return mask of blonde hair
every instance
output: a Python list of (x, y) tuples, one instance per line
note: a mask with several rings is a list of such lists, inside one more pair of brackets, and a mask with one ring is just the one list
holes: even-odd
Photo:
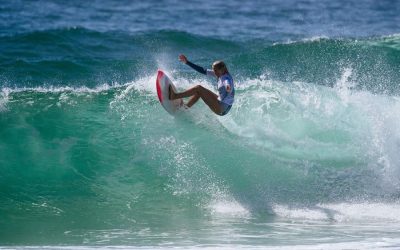
[(215, 61), (212, 65), (212, 69), (215, 70), (222, 71), (223, 74), (228, 73), (228, 70), (224, 62), (222, 61)]

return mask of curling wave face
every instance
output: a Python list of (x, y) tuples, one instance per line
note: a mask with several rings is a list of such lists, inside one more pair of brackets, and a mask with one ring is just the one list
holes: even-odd
[[(256, 40), (249, 48), (247, 43), (214, 39), (175, 31), (167, 31), (134, 35), (92, 31), (81, 28), (42, 31), (25, 34), (0, 37), (4, 47), (0, 59), (4, 69), (1, 74), (0, 109), (0, 202), (1, 226), (4, 230), (2, 244), (48, 244), (63, 242), (67, 244), (94, 243), (120, 244), (138, 242), (143, 246), (151, 238), (153, 244), (174, 241), (213, 242), (212, 234), (199, 235), (199, 228), (208, 228), (217, 233), (222, 227), (235, 228), (237, 221), (294, 220), (315, 220), (323, 226), (330, 221), (396, 221), (399, 190), (400, 100), (398, 96), (400, 41), (398, 35), (358, 40), (320, 38), (275, 44)], [(225, 58), (234, 77), (237, 91), (234, 106), (227, 117), (216, 117), (201, 103), (180, 117), (171, 117), (159, 106), (154, 87), (156, 68), (163, 68), (181, 90), (199, 83), (211, 88), (211, 81), (177, 65), (176, 56), (180, 50), (194, 50), (192, 57), (205, 66), (222, 47), (227, 49), (217, 55)], [(240, 235), (237, 244), (246, 244), (244, 235)], [(37, 39), (48, 43), (45, 48), (37, 45)], [(386, 216), (376, 214), (375, 209), (386, 211)], [(256, 230), (256, 224), (245, 230)], [(35, 51), (26, 48), (36, 45)], [(101, 40), (99, 44), (93, 44), (93, 40)], [(38, 230), (38, 224), (47, 225)], [(186, 234), (181, 228), (190, 228)]]

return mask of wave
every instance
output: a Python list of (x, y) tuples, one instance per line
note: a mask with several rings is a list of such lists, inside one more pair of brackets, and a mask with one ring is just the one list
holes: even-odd
[[(54, 226), (55, 231), (74, 242), (91, 233), (84, 228), (91, 228), (98, 236), (98, 229), (130, 228), (134, 232), (141, 232), (147, 228), (195, 228), (216, 217), (228, 221), (249, 220), (253, 217), (324, 222), (373, 221), (396, 221), (400, 189), (400, 159), (398, 155), (400, 140), (399, 119), (400, 101), (397, 90), (398, 36), (352, 40), (329, 39), (324, 37), (290, 43), (277, 43), (262, 41), (247, 43), (219, 40), (171, 31), (135, 35), (102, 33), (80, 29), (45, 31), (39, 35), (34, 34), (27, 40), (37, 40), (49, 32), (68, 37), (56, 41), (54, 47), (67, 41), (78, 51), (77, 56), (67, 59), (71, 54), (50, 52), (45, 60), (38, 49), (35, 61), (24, 54), (21, 58), (38, 71), (48, 72), (43, 62), (51, 62), (57, 55), (86, 69), (87, 76), (80, 75), (73, 69), (63, 66), (57, 79), (47, 75), (38, 76), (26, 72), (28, 68), (22, 64), (19, 73), (10, 65), (0, 77), (0, 180), (1, 212), (6, 215), (4, 225), (13, 225), (14, 217), (23, 218), (24, 225), (36, 227), (39, 222)], [(216, 117), (201, 102), (179, 117), (171, 117), (159, 106), (154, 86), (156, 68), (163, 68), (180, 90), (199, 83), (211, 89), (211, 81), (177, 64), (175, 57), (178, 52), (189, 53), (194, 60), (205, 66), (216, 56), (225, 58), (234, 77), (237, 90), (235, 103), (228, 116)], [(93, 38), (117, 50), (98, 58), (94, 49), (78, 46)], [(5, 52), (1, 52), (2, 65), (13, 60)], [(16, 42), (13, 53), (22, 49), (25, 42)], [(101, 72), (111, 61), (116, 62), (109, 71)], [(18, 231), (10, 227), (6, 230), (10, 235)], [(19, 36), (0, 39), (27, 39)], [(376, 215), (376, 209), (386, 212)]]
[[(346, 70), (333, 88), (302, 82), (286, 83), (261, 77), (238, 82), (236, 103), (228, 117), (216, 118), (201, 104), (180, 118), (169, 117), (159, 106), (153, 86), (155, 76), (148, 76), (130, 83), (111, 86), (106, 85), (95, 88), (64, 88), (2, 89), (2, 121), (3, 135), (1, 148), (5, 157), (2, 161), (12, 177), (14, 170), (24, 168), (32, 172), (29, 181), (37, 175), (45, 177), (49, 174), (42, 164), (49, 167), (64, 158), (59, 167), (60, 177), (67, 172), (90, 182), (94, 174), (105, 167), (102, 176), (121, 165), (123, 175), (129, 175), (131, 167), (139, 163), (152, 173), (144, 179), (147, 184), (165, 175), (164, 185), (171, 185), (172, 194), (181, 194), (209, 199), (210, 194), (236, 200), (251, 210), (264, 208), (274, 203), (291, 203), (310, 204), (322, 202), (342, 202), (352, 200), (397, 200), (399, 189), (399, 159), (397, 154), (400, 137), (398, 126), (399, 99), (395, 96), (374, 94), (369, 92), (352, 89), (349, 80), (352, 70)], [(179, 88), (186, 88), (195, 82), (211, 87), (207, 79), (188, 80), (177, 73), (169, 72)], [(14, 142), (26, 141), (23, 159), (19, 158), (21, 147)], [(50, 156), (49, 160), (35, 158), (37, 154)], [(37, 168), (26, 166), (28, 158)], [(122, 157), (115, 150), (131, 155)], [(49, 145), (55, 146), (54, 150), (50, 150)]]
[(10, 87), (65, 86), (81, 86), (94, 87), (102, 83), (128, 82), (153, 73), (160, 65), (183, 72), (190, 71), (180, 65), (176, 58), (178, 54), (185, 53), (194, 61), (206, 67), (210, 65), (213, 60), (222, 59), (226, 61), (237, 79), (255, 78), (266, 73), (270, 78), (286, 82), (301, 81), (332, 87), (347, 67), (352, 69), (351, 81), (356, 83), (355, 88), (375, 93), (398, 94), (400, 40), (397, 34), (387, 36), (356, 39), (344, 39), (320, 37), (287, 42), (263, 40), (259, 39), (248, 41), (231, 41), (195, 35), (172, 30), (166, 31), (151, 31), (133, 34), (120, 32), (99, 32), (77, 27), (73, 28), (40, 31), (1, 37), (1, 46), (0, 63), (4, 69), (0, 76), (0, 85)]

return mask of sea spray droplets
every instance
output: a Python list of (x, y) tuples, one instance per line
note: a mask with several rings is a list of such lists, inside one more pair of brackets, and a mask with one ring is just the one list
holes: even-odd
[(148, 111), (144, 108), (136, 108), (136, 106), (141, 105), (148, 108), (152, 106), (156, 103), (155, 76), (145, 76), (132, 82), (127, 83), (116, 91), (114, 98), (110, 101), (109, 105), (112, 110), (116, 110), (119, 115), (121, 120), (125, 120), (129, 117), (139, 117), (141, 118), (148, 117)]
[(336, 82), (335, 87), (337, 90), (340, 97), (345, 105), (348, 103), (352, 89), (353, 89), (357, 86), (356, 82), (351, 82), (350, 78), (353, 73), (353, 70), (350, 66), (349, 68), (345, 68), (344, 67), (343, 72), (339, 80)]
[[(350, 138), (346, 127), (340, 128), (337, 119), (350, 119), (349, 124), (354, 123), (352, 118), (348, 115), (342, 116), (346, 110), (346, 106), (338, 102), (339, 99), (333, 89), (322, 86), (299, 82), (286, 83), (277, 81), (252, 80), (241, 84), (242, 91), (238, 92), (233, 110), (228, 118), (227, 127), (233, 133), (242, 137), (253, 138), (247, 142), (256, 146), (264, 146), (273, 152), (292, 158), (294, 155), (290, 156), (291, 152), (297, 157), (308, 159), (313, 156), (319, 158), (327, 157), (342, 158), (343, 154), (339, 157), (332, 149), (336, 143), (338, 152)], [(305, 152), (298, 154), (301, 147)]]
[(398, 153), (400, 149), (400, 119), (399, 121), (400, 99), (397, 97), (389, 97), (376, 96), (372, 97), (368, 97), (367, 102), (363, 107), (366, 116), (370, 126), (370, 132), (367, 137), (370, 142), (370, 146), (367, 153), (376, 159), (376, 163), (379, 167), (377, 171), (381, 171), (382, 181), (381, 185), (386, 189), (388, 194), (395, 193), (400, 191), (400, 158)]
[(194, 146), (186, 142), (177, 139), (174, 137), (170, 136), (166, 137), (160, 138), (158, 142), (155, 142), (158, 149), (158, 151), (163, 151), (166, 158), (160, 170), (168, 175), (172, 174), (174, 190), (175, 194), (191, 194), (199, 192), (203, 194), (217, 195), (222, 193), (217, 180), (210, 169), (205, 165), (203, 157), (196, 150)]
[(171, 191), (174, 195), (192, 197), (194, 194), (200, 206), (214, 211), (214, 206), (210, 205), (221, 202), (236, 203), (230, 195), (222, 181), (217, 178), (210, 167), (208, 167), (202, 154), (196, 152), (196, 147), (185, 141), (172, 136), (166, 136), (157, 140), (153, 139), (144, 141), (146, 147), (153, 152), (152, 158), (160, 163), (160, 174), (167, 176), (170, 182)]
[(8, 109), (7, 108), (6, 106), (9, 99), (8, 94), (9, 96), (9, 91), (8, 91), (5, 89), (3, 89), (0, 93), (0, 113), (4, 112)]

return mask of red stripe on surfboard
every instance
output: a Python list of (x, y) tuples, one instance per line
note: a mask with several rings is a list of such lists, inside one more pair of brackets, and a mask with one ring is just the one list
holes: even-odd
[(156, 83), (157, 94), (160, 102), (162, 103), (163, 101), (162, 93), (160, 84), (160, 80), (163, 76), (164, 74), (163, 72), (159, 70), (158, 73)]

